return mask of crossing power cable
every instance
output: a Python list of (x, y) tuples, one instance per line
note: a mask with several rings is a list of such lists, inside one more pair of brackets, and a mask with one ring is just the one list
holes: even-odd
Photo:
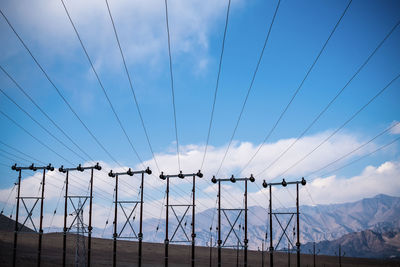
[(351, 121), (360, 113), (371, 103), (379, 96), (388, 88), (400, 77), (400, 73), (397, 75), (384, 87), (375, 95), (365, 104), (358, 110), (347, 120), (339, 127), (332, 133), (319, 144), (315, 147), (309, 152), (300, 159), (293, 164), (283, 172), (277, 177), (280, 177), (296, 166), (301, 162), (308, 157), (324, 144), (338, 132), (343, 128)]
[(203, 168), (204, 162), (206, 157), (210, 136), (212, 125), (216, 101), (219, 84), (220, 76), (222, 67), (222, 63), (225, 45), (226, 35), (228, 26), (229, 18), (229, 14), (230, 10), (231, 0), (228, 0), (228, 3), (226, 15), (224, 32), (223, 36), (222, 45), (219, 62), (218, 71), (216, 82), (212, 107), (211, 114), (208, 131), (205, 148), (204, 152), (200, 169), (201, 171)]
[(136, 95), (135, 91), (133, 87), (133, 83), (130, 75), (128, 70), (125, 58), (118, 35), (113, 17), (107, 0), (105, 0), (112, 25), (114, 33), (119, 49), (123, 63), (125, 71), (126, 74), (129, 82), (129, 84), (133, 97), (136, 107), (138, 113), (140, 118), (142, 127), (144, 131), (149, 148), (153, 157), (154, 162), (158, 170), (158, 172), (161, 172), (158, 163), (152, 146), (150, 140), (145, 124), (139, 104)]
[(333, 161), (314, 171), (308, 174), (307, 176), (310, 176), (316, 173), (318, 173), (322, 170), (340, 161), (354, 153), (358, 151), (378, 138), (384, 134), (388, 132), (399, 125), (400, 123), (399, 121), (388, 128), (378, 134), (366, 142), (354, 149), (345, 154)]
[(0, 88), (1, 93), (3, 93), (3, 95), (7, 97), (7, 99), (13, 103), (34, 122), (42, 129), (52, 137), (59, 143), (67, 149), (83, 160), (85, 160), (83, 157), (78, 154), (73, 150), (69, 147), (62, 141), (54, 135), (45, 127), (38, 121), (30, 115), (30, 113), (23, 108), (6, 93)]
[(303, 86), (308, 77), (324, 51), (331, 38), (335, 32), (349, 8), (352, 2), (352, 0), (350, 0), (335, 25), (333, 29), (331, 30), (330, 34), (314, 60), (312, 64), (308, 70), (305, 76), (301, 82), (292, 96), (290, 100), (281, 113), (277, 120), (264, 139), (261, 144), (256, 151), (242, 169), (243, 170), (247, 168), (247, 167), (256, 156), (267, 141), (270, 137), (280, 122), (292, 103)]
[(174, 122), (175, 129), (176, 145), (177, 152), (178, 166), (179, 170), (181, 170), (180, 159), (179, 144), (178, 135), (177, 118), (176, 113), (175, 96), (174, 87), (173, 70), (172, 61), (171, 48), (170, 33), (168, 15), (168, 0), (165, 0), (165, 10), (166, 26), (168, 41), (168, 46), (169, 62), (170, 76), (171, 84), (172, 102), (173, 106)]
[(100, 147), (117, 165), (122, 166), (111, 154), (97, 138), (93, 133), (83, 121), (67, 100), (59, 89), (52, 80), (39, 62), (28, 47), (20, 36), (12, 25), (11, 23), (2, 11), (0, 8), (0, 13), (16, 36), (27, 51), (38, 67), (45, 76), (60, 97), (74, 115), (76, 117), (92, 138)]
[(232, 143), (235, 135), (243, 113), (250, 93), (252, 89), (258, 70), (261, 63), (266, 46), (268, 42), (273, 25), (280, 5), (280, 0), (279, 0), (277, 5), (271, 22), (265, 39), (264, 44), (258, 59), (252, 78), (249, 86), (247, 92), (246, 96), (242, 105), (241, 111), (240, 112), (234, 129), (226, 150), (223, 157), (219, 167), (217, 171), (216, 176), (218, 176), (226, 157)]
[[(385, 42), (391, 35), (400, 23), (399, 20), (392, 28), (389, 32), (367, 58), (360, 66), (357, 70), (341, 89), (337, 93), (331, 100), (320, 112), (314, 119), (292, 143), (273, 161), (264, 169), (264, 172), (269, 169), (277, 162), (297, 143), (311, 128), (329, 108), (338, 98), (343, 92), (350, 84), (353, 80), (362, 70), (366, 66), (370, 60), (382, 46)], [(250, 163), (254, 158), (256, 154), (260, 151), (261, 147), (260, 146), (254, 155), (241, 171), (243, 171)], [(264, 144), (263, 142), (261, 146)]]
[(103, 92), (118, 123), (126, 138), (139, 161), (142, 165), (144, 169), (145, 167), (143, 161), (139, 155), (131, 140), (126, 131), (113, 105), (110, 99), (100, 78), (87, 51), (87, 50), (74, 23), (64, 2), (64, 0), (60, 0), (63, 6), (69, 20), (72, 26), (81, 46), (86, 56), (86, 57), (90, 64), (92, 70)]

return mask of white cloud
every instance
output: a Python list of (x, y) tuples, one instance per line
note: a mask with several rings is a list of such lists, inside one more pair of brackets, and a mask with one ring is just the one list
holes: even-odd
[[(400, 162), (394, 161), (389, 161), (377, 167), (371, 166), (366, 167), (361, 174), (353, 177), (338, 177), (334, 175), (327, 177), (318, 177), (312, 181), (308, 181), (306, 186), (316, 203), (321, 204), (352, 201), (382, 193), (396, 195), (400, 192)], [(260, 152), (254, 161), (244, 173), (238, 173), (258, 147), (250, 142), (234, 143), (218, 178), (229, 177), (233, 172), (237, 176), (249, 176), (251, 171), (256, 174), (267, 164), (274, 160), (294, 139), (287, 139), (268, 144)], [(249, 183), (249, 205), (259, 205), (266, 207), (268, 203), (268, 191), (261, 186), (263, 179), (270, 181), (273, 177), (292, 164), (312, 147), (328, 136), (330, 131), (302, 138), (279, 162), (276, 166), (267, 171), (266, 176), (256, 177), (256, 184)], [(355, 135), (347, 133), (338, 135), (327, 142), (321, 150), (288, 173), (289, 177), (295, 177), (300, 173), (306, 174), (332, 161), (362, 144), (363, 140)], [(196, 178), (196, 186), (197, 211), (215, 207), (217, 188), (210, 180), (217, 170), (226, 148), (227, 147), (210, 147), (206, 158), (203, 178)], [(115, 178), (108, 177), (107, 173), (110, 169), (114, 171), (121, 171), (127, 168), (117, 168), (104, 162), (99, 162), (103, 167), (102, 172), (95, 172), (94, 192), (96, 209), (94, 223), (98, 227), (103, 227), (111, 207), (114, 190)], [(145, 200), (145, 218), (159, 218), (164, 216), (163, 198), (165, 190), (166, 182), (159, 179), (153, 161), (149, 160), (143, 163), (154, 171), (152, 176), (145, 176), (144, 196)], [(46, 178), (46, 212), (50, 214), (56, 207), (59, 197), (61, 201), (58, 209), (62, 209), (63, 194), (61, 190), (66, 175), (55, 171), (49, 172)], [(181, 163), (184, 173), (194, 173), (198, 170), (204, 151), (204, 146), (188, 145), (181, 148)], [(170, 196), (170, 203), (181, 204), (188, 204), (191, 200), (192, 178), (188, 177), (184, 179), (171, 179)], [(241, 207), (243, 203), (243, 183), (230, 184), (225, 182), (222, 186), (222, 202), (224, 207)], [(140, 177), (120, 176), (119, 200), (137, 200), (140, 184)], [(74, 172), (70, 177), (70, 194), (87, 194), (90, 172)], [(33, 175), (29, 172), (24, 172), (21, 190), (23, 196), (37, 196), (41, 179), (41, 172)], [(274, 188), (274, 207), (293, 206), (295, 193), (294, 187)], [(157, 159), (161, 169), (167, 174), (177, 174), (177, 161), (175, 152), (157, 154)], [(377, 144), (371, 144), (339, 164), (344, 164), (356, 156), (364, 155), (376, 148)], [(301, 189), (301, 204), (313, 204), (305, 189)], [(0, 190), (0, 201), (4, 203), (12, 188)], [(62, 222), (57, 216), (53, 223)], [(135, 166), (134, 169), (142, 169), (142, 166)], [(15, 192), (10, 199), (15, 199)]]
[[(167, 57), (167, 42), (164, 1), (155, 0), (143, 1), (110, 1), (109, 3), (124, 52), (128, 64), (149, 64), (156, 67), (160, 57)], [(61, 1), (40, 0), (33, 4), (29, 1), (23, 1), (3, 3), (4, 11), (19, 31), (23, 32), (22, 36), (28, 36), (48, 57), (61, 56), (66, 59), (79, 50), (78, 55), (84, 57), (77, 39), (63, 8)], [(195, 72), (204, 69), (208, 61), (208, 55), (209, 37), (217, 20), (224, 17), (226, 8), (226, 1), (197, 0), (195, 1), (169, 1), (169, 18), (173, 57), (178, 57), (182, 55), (186, 58), (190, 57), (196, 67)], [(105, 1), (90, 0), (86, 1), (75, 1), (69, 0), (64, 2), (96, 66), (103, 68), (119, 66), (122, 64)], [(233, 7), (242, 6), (235, 3)], [(107, 62), (108, 66), (103, 62)]]

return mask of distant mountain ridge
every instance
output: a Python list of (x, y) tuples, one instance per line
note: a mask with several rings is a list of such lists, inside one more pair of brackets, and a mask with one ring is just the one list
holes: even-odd
[[(347, 234), (335, 240), (329, 241), (323, 241), (316, 243), (316, 249), (320, 254), (327, 255), (335, 255), (338, 251), (339, 245), (341, 245), (341, 249), (345, 256), (352, 257), (382, 258), (400, 259), (400, 229), (396, 229), (383, 233), (379, 233), (372, 230), (368, 230)], [(313, 250), (313, 243), (306, 243), (302, 249), (303, 253), (311, 253)]]

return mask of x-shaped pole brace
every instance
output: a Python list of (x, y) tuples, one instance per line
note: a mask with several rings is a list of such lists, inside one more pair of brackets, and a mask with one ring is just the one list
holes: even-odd
[[(178, 221), (178, 224), (171, 238), (170, 242), (172, 242), (174, 237), (177, 232), (179, 228), (181, 228), (186, 237), (188, 243), (190, 240), (185, 230), (182, 225), (182, 222), (186, 215), (188, 211), (191, 206), (192, 205), (188, 205), (183, 215), (180, 220), (175, 210), (174, 209), (172, 205), (171, 208), (171, 209), (173, 212), (177, 221)], [(179, 241), (174, 241), (177, 242)]]
[(283, 231), (283, 233), (282, 233), (278, 242), (275, 248), (275, 250), (277, 249), (284, 235), (287, 237), (288, 241), (292, 246), (293, 248), (293, 245), (288, 236), (286, 232), (288, 227), (289, 226), (291, 221), (295, 214), (294, 212), (293, 214), (291, 214), (289, 221), (287, 223), (286, 227), (284, 228), (278, 218), (276, 214), (274, 214), (274, 216), (276, 219), (278, 223)]
[[(77, 208), (72, 200), (73, 197), (69, 197), (71, 196), (68, 197), (74, 209), (75, 215), (74, 219), (73, 220), (68, 229), (68, 233), (69, 232), (77, 219), (84, 225), (84, 223), (82, 219), (79, 215), (79, 214), (83, 209), (86, 202), (89, 197), (83, 197), (81, 198), (85, 198), (84, 201), (81, 206)], [(87, 232), (85, 228), (84, 230), (85, 234)]]
[(27, 216), (25, 220), (21, 226), (19, 230), (20, 232), (25, 225), (28, 219), (29, 219), (32, 224), (32, 225), (34, 228), (35, 232), (37, 232), (37, 229), (35, 225), (33, 220), (32, 219), (32, 212), (37, 204), (40, 198), (38, 197), (34, 203), (30, 210), (28, 210), (28, 208), (24, 200), (24, 197), (20, 197), (20, 198), (22, 201), (24, 207), (27, 213)]
[(119, 238), (121, 238), (121, 235), (127, 224), (129, 224), (130, 227), (133, 232), (134, 236), (133, 238), (138, 238), (133, 226), (132, 225), (130, 221), (130, 219), (132, 216), (138, 204), (139, 203), (135, 203), (134, 207), (128, 216), (121, 202), (118, 202), (123, 212), (126, 219), (126, 220), (121, 230), (118, 235)]
[(232, 224), (227, 215), (225, 211), (226, 210), (220, 209), (223, 211), (224, 215), (226, 218), (230, 226), (230, 230), (223, 243), (222, 246), (223, 247), (228, 239), (231, 233), (233, 232), (237, 239), (240, 245), (241, 247), (242, 245), (242, 243), (235, 230), (234, 227), (236, 224), (243, 210), (240, 210), (240, 211), (237, 216), (233, 224)]

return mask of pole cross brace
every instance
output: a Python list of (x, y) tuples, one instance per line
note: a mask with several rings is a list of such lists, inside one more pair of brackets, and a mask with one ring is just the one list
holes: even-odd
[[(240, 245), (240, 246), (244, 246), (243, 245), (241, 241), (234, 228), (244, 209), (221, 209), (230, 226), (230, 229), (222, 245), (222, 247), (225, 247), (225, 244), (229, 237), (232, 232), (233, 232), (236, 238)], [(231, 222), (229, 219), (229, 218), (226, 213), (226, 211), (231, 211), (234, 210), (239, 211), (239, 212), (236, 217), (233, 224)]]
[[(121, 209), (123, 212), (126, 219), (124, 224), (122, 228), (117, 237), (120, 238), (130, 238), (137, 239), (138, 237), (134, 228), (130, 221), (130, 219), (135, 211), (137, 206), (140, 202), (136, 201), (118, 201), (117, 203), (120, 205)], [(133, 237), (122, 237), (121, 235), (128, 223), (134, 235)], [(135, 203), (135, 204), (128, 216), (122, 204), (124, 203)]]
[[(187, 204), (189, 205), (179, 204), (181, 205), (167, 205), (170, 207), (174, 214), (176, 219), (178, 222), (178, 224), (174, 231), (174, 232), (170, 240), (170, 242), (191, 242), (185, 230), (182, 225), (182, 223), (190, 207), (194, 205)], [(186, 240), (179, 240), (173, 241), (173, 239), (175, 236), (179, 228), (182, 230), (186, 238)], [(185, 211), (181, 218), (178, 216), (174, 208), (174, 206), (182, 206), (186, 207)]]
[[(28, 218), (34, 228), (35, 232), (38, 232), (35, 224), (32, 218), (32, 213), (38, 202), (41, 197), (20, 197), (20, 198), (27, 213), (27, 216), (25, 220), (21, 226), (18, 231), (21, 231), (22, 229), (25, 225), (28, 220)], [(31, 208), (28, 211), (28, 208), (26, 204), (25, 199), (35, 199), (35, 201)]]
[(276, 251), (284, 235), (285, 236), (286, 236), (288, 241), (292, 246), (293, 248), (293, 244), (288, 236), (286, 232), (288, 227), (290, 224), (293, 218), (296, 213), (294, 212), (292, 213), (283, 213), (286, 214), (291, 214), (290, 218), (285, 227), (283, 227), (279, 219), (278, 218), (277, 214), (283, 214), (281, 213), (272, 213), (276, 219), (279, 225), (283, 232), (282, 233), (280, 236), (279, 240), (275, 248)]
[[(69, 233), (77, 219), (78, 219), (82, 225), (85, 225), (82, 219), (79, 215), (80, 211), (81, 213), (83, 209), (87, 200), (88, 199), (91, 197), (87, 196), (68, 196), (68, 198), (73, 207), (74, 211), (72, 214), (74, 215), (74, 218), (72, 222), (68, 228), (67, 230)], [(85, 199), (80, 207), (76, 207), (73, 201), (74, 198), (81, 199)], [(84, 232), (87, 233), (87, 231), (88, 230), (84, 229)]]

